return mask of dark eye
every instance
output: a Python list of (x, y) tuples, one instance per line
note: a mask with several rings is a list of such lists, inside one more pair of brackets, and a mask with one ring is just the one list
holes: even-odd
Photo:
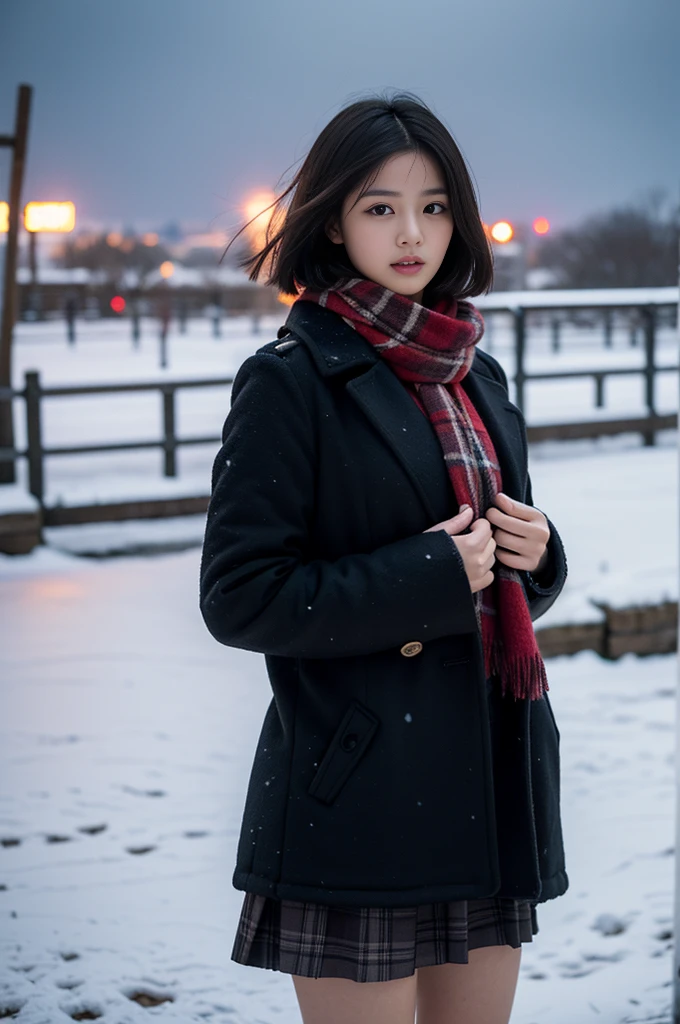
[(429, 204), (427, 205), (430, 206), (441, 206), (443, 211), (446, 212), (447, 208), (443, 203), (437, 201)]
[[(389, 210), (390, 208), (387, 204), (381, 203), (382, 204), (377, 204), (368, 210), (369, 213), (373, 213), (373, 211), (378, 209), (380, 208)], [(383, 216), (380, 214), (374, 214), (377, 216)]]

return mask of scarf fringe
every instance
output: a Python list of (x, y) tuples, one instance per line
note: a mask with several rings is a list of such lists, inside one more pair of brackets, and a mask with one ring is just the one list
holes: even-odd
[(490, 651), (485, 652), (486, 672), (487, 676), (496, 675), (500, 678), (503, 697), (511, 693), (516, 700), (521, 699), (539, 700), (549, 688), (545, 666), (540, 652), (514, 656), (510, 660), (504, 657), (502, 645), (496, 640)]

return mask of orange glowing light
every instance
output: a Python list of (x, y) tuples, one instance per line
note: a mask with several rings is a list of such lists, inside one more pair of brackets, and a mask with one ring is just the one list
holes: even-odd
[(162, 278), (167, 279), (171, 277), (174, 273), (175, 268), (172, 261), (164, 261), (160, 266), (159, 271)]
[(506, 221), (498, 221), (500, 222), (495, 222), (491, 228), (491, 235), (493, 240), (501, 244), (509, 242), (514, 237), (514, 230), (511, 224)]
[(278, 301), (282, 304), (286, 306), (292, 306), (297, 297), (279, 292), (277, 296)]
[(539, 217), (534, 220), (532, 226), (535, 233), (539, 235), (544, 235), (548, 233), (550, 229), (550, 224), (548, 220), (543, 217)]
[(266, 244), (266, 231), (272, 217), (273, 209), (266, 209), (274, 202), (276, 197), (272, 191), (262, 190), (251, 195), (246, 201), (243, 208), (246, 220), (250, 222), (245, 229), (246, 234), (254, 252), (260, 249)]
[(113, 311), (118, 314), (123, 313), (126, 306), (126, 302), (124, 298), (119, 295), (115, 295), (110, 301), (110, 306)]
[(106, 237), (106, 241), (109, 246), (114, 248), (119, 246), (123, 240), (122, 234), (115, 232), (110, 232)]
[(29, 202), (24, 209), (24, 225), (27, 231), (34, 232), (72, 232), (75, 227), (75, 205), (71, 202)]
[(3, 200), (0, 204), (0, 233), (7, 233), (9, 228), (9, 204)]
[(158, 233), (150, 232), (143, 235), (141, 240), (144, 245), (149, 247), (153, 247), (157, 245), (159, 238)]

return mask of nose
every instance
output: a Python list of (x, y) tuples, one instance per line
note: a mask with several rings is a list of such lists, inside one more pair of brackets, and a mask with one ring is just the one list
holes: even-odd
[(422, 232), (416, 213), (406, 213), (400, 223), (398, 232), (397, 241), (397, 245), (406, 247), (422, 244)]

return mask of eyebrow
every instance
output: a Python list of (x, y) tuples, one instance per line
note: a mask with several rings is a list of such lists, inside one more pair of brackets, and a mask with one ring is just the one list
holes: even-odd
[[(402, 193), (395, 191), (384, 189), (371, 189), (361, 194), (361, 198), (368, 196), (390, 196), (401, 197)], [(435, 195), (440, 194), (448, 195), (448, 190), (444, 188), (440, 188), (430, 188), (422, 191), (420, 196)]]

